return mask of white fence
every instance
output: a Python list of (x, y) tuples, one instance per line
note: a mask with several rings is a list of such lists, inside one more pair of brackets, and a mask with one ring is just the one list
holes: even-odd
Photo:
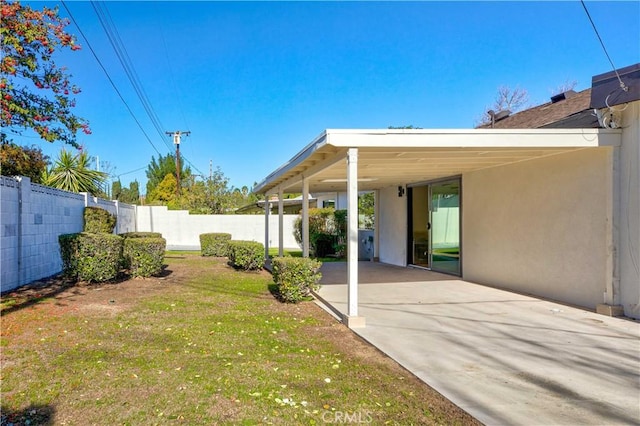
[[(200, 250), (199, 234), (207, 233), (230, 233), (233, 240), (246, 240), (264, 243), (265, 239), (265, 215), (191, 215), (186, 211), (168, 210), (166, 206), (137, 206), (137, 230), (141, 232), (147, 231), (154, 232), (160, 232), (167, 241), (167, 248), (173, 250)], [(293, 225), (297, 215), (283, 215), (283, 248), (299, 248), (293, 236)], [(269, 215), (269, 247), (277, 247), (279, 243), (278, 231), (279, 221), (277, 215)]]
[[(166, 240), (168, 249), (200, 250), (199, 235), (203, 233), (225, 232), (231, 234), (234, 240), (251, 240), (265, 243), (265, 215), (191, 215), (185, 211), (171, 211), (164, 207), (135, 206), (96, 198), (89, 195), (67, 192), (31, 183), (29, 178), (13, 178), (0, 176), (0, 250), (1, 254), (0, 275), (0, 290), (4, 292), (28, 283), (57, 274), (63, 269), (59, 250), (58, 235), (79, 232), (83, 230), (83, 214), (85, 206), (98, 206), (118, 216), (115, 233), (135, 231), (160, 232)], [(298, 248), (293, 235), (293, 225), (296, 215), (285, 215), (283, 224), (284, 248)], [(269, 219), (270, 247), (278, 246), (278, 217), (272, 214)]]

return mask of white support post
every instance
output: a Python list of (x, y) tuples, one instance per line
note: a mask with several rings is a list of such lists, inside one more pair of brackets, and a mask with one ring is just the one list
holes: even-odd
[(270, 208), (269, 203), (269, 195), (265, 193), (265, 240), (264, 244), (265, 250), (265, 259), (269, 260), (269, 212)]
[(284, 256), (284, 250), (283, 246), (284, 242), (284, 217), (283, 219), (284, 212), (284, 208), (283, 191), (281, 187), (278, 192), (278, 204), (279, 232), (278, 236), (279, 240), (279, 247), (278, 254), (280, 257)]
[(380, 223), (379, 219), (380, 215), (379, 200), (380, 195), (379, 190), (375, 190), (374, 193), (374, 240), (372, 249), (373, 251), (373, 257), (374, 261), (378, 261), (379, 257), (379, 223)]
[(303, 176), (303, 183), (302, 216), (303, 257), (308, 258), (309, 256), (309, 187), (308, 180)]
[(349, 148), (347, 154), (347, 217), (348, 221), (347, 226), (347, 261), (348, 277), (347, 281), (348, 289), (348, 306), (347, 315), (345, 322), (349, 328), (357, 328), (365, 326), (364, 317), (358, 317), (358, 168), (358, 148)]

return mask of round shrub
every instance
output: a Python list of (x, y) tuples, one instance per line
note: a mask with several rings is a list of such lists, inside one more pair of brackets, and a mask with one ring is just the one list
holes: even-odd
[(228, 257), (231, 265), (238, 269), (247, 270), (256, 270), (260, 269), (264, 266), (265, 258), (265, 252), (264, 245), (254, 241), (240, 241), (232, 240), (228, 242)]
[(132, 238), (124, 238), (123, 251), (124, 266), (128, 269), (131, 276), (138, 277), (148, 277), (161, 273), (164, 260), (164, 255), (166, 247), (166, 241), (164, 238), (152, 237), (136, 237)]
[(95, 282), (104, 282), (115, 278), (119, 272), (123, 248), (123, 238), (117, 235), (105, 233), (93, 233), (84, 232), (80, 233), (59, 235), (59, 241), (63, 263), (63, 272), (68, 276), (82, 281)]
[(311, 291), (317, 291), (320, 287), (318, 284), (321, 278), (320, 268), (322, 264), (318, 261), (310, 258), (288, 257), (276, 257), (272, 259), (272, 271), (278, 297), (283, 301), (289, 303), (297, 303), (308, 298), (311, 294)]
[(201, 248), (201, 252), (202, 256), (210, 256), (223, 257), (227, 256), (228, 244), (232, 237), (230, 233), (207, 233), (199, 235)]
[(116, 216), (101, 208), (88, 206), (90, 207), (85, 207), (83, 216), (84, 220), (84, 226), (83, 228), (84, 232), (93, 233), (113, 233), (117, 220)]

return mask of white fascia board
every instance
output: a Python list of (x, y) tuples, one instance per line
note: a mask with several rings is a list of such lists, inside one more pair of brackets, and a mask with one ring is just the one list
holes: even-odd
[(261, 193), (265, 187), (289, 170), (295, 167), (301, 163), (324, 145), (325, 145), (328, 132), (324, 131), (287, 162), (281, 166), (269, 175), (261, 182), (257, 184), (253, 191), (255, 193)]
[(384, 129), (360, 130), (341, 130), (327, 129), (327, 144), (337, 147), (376, 148), (509, 148), (561, 148), (566, 147), (583, 148), (605, 146), (619, 146), (621, 142), (621, 131), (605, 129), (420, 129), (388, 130)]

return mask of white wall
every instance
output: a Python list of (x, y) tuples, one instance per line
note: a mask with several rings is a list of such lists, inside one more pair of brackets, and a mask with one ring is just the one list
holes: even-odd
[(402, 266), (406, 266), (407, 262), (407, 196), (398, 197), (398, 188), (395, 186), (379, 190), (379, 217), (377, 223), (379, 227), (378, 231), (380, 240), (379, 247), (379, 262)]
[[(200, 250), (199, 235), (205, 233), (230, 233), (233, 240), (243, 240), (256, 241), (264, 244), (265, 226), (265, 215), (191, 215), (186, 211), (180, 211), (168, 210), (166, 206), (138, 206), (137, 210), (138, 222), (138, 231), (160, 232), (167, 241), (167, 249)], [(284, 248), (299, 248), (293, 236), (293, 223), (298, 215), (284, 215), (283, 228)], [(271, 214), (269, 218), (269, 247), (278, 247), (278, 215)]]
[(619, 222), (619, 253), (620, 287), (621, 303), (625, 311), (625, 315), (636, 318), (640, 318), (640, 102), (634, 102), (627, 107), (622, 116), (623, 131), (619, 167), (620, 173), (617, 177), (620, 185)]
[(463, 279), (528, 293), (590, 308), (602, 303), (607, 284), (607, 262), (612, 258), (610, 193), (612, 148), (600, 148), (579, 151), (463, 174)]

